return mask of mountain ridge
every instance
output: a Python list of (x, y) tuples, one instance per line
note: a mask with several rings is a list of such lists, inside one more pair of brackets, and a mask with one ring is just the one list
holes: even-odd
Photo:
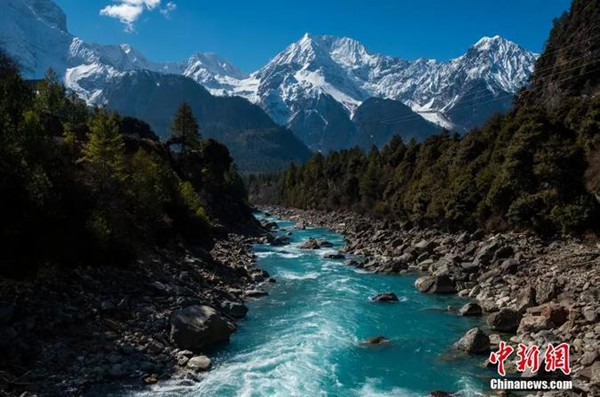
[[(64, 76), (66, 86), (92, 105), (108, 105), (103, 91), (112, 79), (121, 78), (125, 72), (142, 70), (188, 77), (204, 87), (213, 95), (242, 97), (259, 106), (277, 123), (289, 128), (313, 150), (327, 151), (339, 147), (338, 142), (355, 142), (352, 137), (343, 138), (349, 128), (354, 131), (358, 128), (353, 121), (354, 113), (363, 102), (372, 97), (399, 101), (410, 108), (414, 117), (460, 133), (479, 126), (493, 113), (507, 110), (515, 93), (527, 83), (538, 55), (500, 36), (482, 37), (462, 55), (446, 62), (425, 58), (410, 60), (370, 52), (361, 42), (348, 37), (305, 34), (273, 57), (265, 66), (248, 75), (215, 53), (198, 53), (181, 62), (153, 62), (129, 45), (103, 45), (87, 43), (66, 31), (66, 15), (50, 0), (7, 0), (10, 6), (5, 18), (17, 20), (24, 26), (42, 26), (31, 32), (24, 28), (17, 37), (10, 29), (2, 28), (11, 24), (0, 23), (0, 44), (7, 43), (9, 53), (19, 55), (29, 77), (39, 78), (45, 69), (42, 65), (53, 67)], [(424, 136), (430, 128), (424, 128), (409, 135)], [(408, 117), (403, 110), (398, 118)], [(41, 46), (35, 40), (43, 37)]]

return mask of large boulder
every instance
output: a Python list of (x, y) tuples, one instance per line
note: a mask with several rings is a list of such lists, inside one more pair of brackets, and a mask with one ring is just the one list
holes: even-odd
[(482, 314), (482, 309), (480, 305), (476, 303), (472, 302), (468, 302), (470, 303), (467, 303), (459, 309), (458, 313), (462, 316), (481, 316)]
[(399, 300), (395, 293), (391, 292), (386, 292), (388, 293), (382, 293), (378, 294), (371, 298), (373, 302), (398, 302)]
[(326, 253), (323, 257), (325, 259), (331, 259), (338, 260), (345, 259), (345, 255), (343, 253), (339, 252), (334, 252), (330, 253)]
[(440, 275), (436, 276), (425, 276), (421, 277), (415, 281), (415, 286), (419, 292), (424, 293), (434, 293), (441, 294), (456, 293), (456, 288), (455, 283), (449, 276), (445, 275)]
[(316, 241), (318, 242), (318, 243), (321, 248), (329, 248), (333, 247), (333, 243), (330, 242), (324, 239), (320, 239)]
[(487, 323), (491, 329), (502, 332), (512, 332), (516, 331), (519, 326), (522, 316), (520, 313), (514, 310), (505, 308), (495, 313), (490, 314), (487, 319)]
[(298, 247), (301, 249), (319, 249), (321, 246), (318, 241), (314, 238), (311, 237), (305, 242)]
[(211, 364), (211, 359), (206, 356), (197, 356), (193, 357), (187, 361), (187, 368), (195, 372), (206, 371), (210, 368)]
[(541, 304), (546, 303), (551, 301), (555, 298), (560, 294), (561, 290), (560, 286), (553, 280), (539, 280), (536, 286), (536, 291), (535, 295), (537, 304)]
[(205, 346), (219, 342), (228, 341), (231, 335), (236, 329), (235, 325), (223, 318), (216, 310), (211, 307), (202, 305), (193, 305), (172, 314), (171, 319), (171, 328), (170, 337), (177, 346), (182, 349), (197, 350)]
[(488, 352), (490, 348), (490, 342), (489, 338), (481, 329), (477, 328), (473, 328), (468, 331), (460, 340), (454, 343), (453, 347), (457, 350), (473, 354), (480, 354)]
[(270, 243), (271, 246), (279, 246), (288, 245), (290, 244), (290, 240), (288, 237), (284, 236), (277, 236), (273, 238), (273, 239)]

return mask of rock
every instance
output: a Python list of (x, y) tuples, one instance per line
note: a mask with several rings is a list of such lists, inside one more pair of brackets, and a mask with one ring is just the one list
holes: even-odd
[(464, 272), (469, 274), (478, 272), (480, 268), (478, 263), (470, 262), (464, 262), (459, 265), (459, 266)]
[(536, 291), (533, 287), (529, 286), (524, 288), (518, 295), (516, 303), (516, 310), (520, 312), (520, 313), (524, 313), (527, 308), (534, 307), (536, 304), (535, 297)]
[(414, 254), (407, 252), (397, 258), (397, 261), (404, 264), (409, 264), (415, 260)]
[(512, 258), (504, 260), (500, 266), (500, 268), (504, 274), (515, 274), (518, 272), (520, 264), (519, 263), (516, 259)]
[(591, 365), (598, 360), (599, 355), (597, 351), (588, 351), (583, 354), (583, 355), (580, 361), (581, 364), (585, 366), (589, 366)]
[(519, 326), (522, 316), (520, 313), (514, 310), (505, 308), (495, 313), (490, 314), (487, 319), (487, 323), (491, 329), (502, 332), (513, 332), (517, 330)]
[(333, 252), (335, 253), (327, 253), (322, 257), (325, 259), (331, 259), (338, 260), (345, 259), (345, 255), (343, 253), (337, 252)]
[(482, 314), (482, 308), (476, 303), (470, 302), (468, 303), (467, 303), (459, 309), (458, 313), (462, 316), (481, 316)]
[(333, 243), (332, 243), (328, 241), (323, 239), (318, 239), (317, 242), (321, 248), (329, 248), (333, 247)]
[(211, 359), (206, 356), (203, 355), (199, 356), (195, 356), (190, 359), (187, 363), (187, 368), (191, 370), (196, 372), (205, 371), (209, 369), (211, 365)]
[(268, 295), (268, 292), (267, 292), (263, 290), (254, 289), (252, 290), (248, 290), (244, 292), (244, 296), (246, 297), (255, 298), (266, 296)]
[(546, 303), (554, 299), (560, 293), (560, 289), (554, 280), (540, 280), (536, 287), (536, 300), (537, 304), (541, 304)]
[(319, 243), (316, 239), (311, 237), (305, 242), (298, 247), (301, 249), (318, 249), (321, 247)]
[(143, 378), (143, 382), (147, 385), (157, 384), (158, 380), (156, 377), (151, 376), (147, 376)]
[(514, 255), (514, 251), (513, 247), (509, 245), (499, 247), (494, 253), (493, 260), (494, 262), (499, 260), (508, 258)]
[(488, 265), (493, 258), (495, 253), (498, 248), (498, 242), (494, 241), (493, 242), (483, 245), (475, 255), (475, 262), (484, 265)]
[(600, 385), (600, 361), (596, 361), (591, 367), (591, 370), (590, 383), (597, 386)]
[(290, 240), (288, 237), (284, 236), (277, 236), (273, 238), (273, 239), (270, 243), (271, 246), (281, 246), (288, 245), (290, 244)]
[(264, 227), (268, 229), (277, 229), (279, 228), (277, 223), (275, 222), (269, 222), (265, 223)]
[(587, 322), (593, 323), (597, 323), (600, 319), (600, 315), (599, 315), (597, 310), (592, 307), (585, 307), (582, 311), (582, 313)]
[(359, 267), (360, 265), (361, 264), (357, 261), (352, 259), (349, 259), (344, 262), (345, 265), (353, 267)]
[(428, 395), (431, 397), (452, 397), (452, 394), (444, 391), (435, 390), (437, 391), (433, 391)]
[(565, 323), (568, 319), (569, 313), (568, 309), (561, 305), (555, 304), (550, 303), (545, 305), (542, 310), (541, 313), (542, 316), (555, 327), (558, 327)]
[(450, 277), (446, 275), (441, 275), (437, 276), (424, 276), (420, 278), (415, 281), (415, 286), (419, 292), (424, 293), (435, 293), (440, 294), (455, 293), (456, 289), (454, 281)]
[(363, 344), (371, 345), (375, 345), (391, 343), (389, 342), (391, 341), (383, 336), (378, 336), (376, 337), (369, 338), (364, 341), (363, 340)]
[(220, 303), (220, 306), (223, 312), (231, 317), (239, 319), (245, 317), (248, 311), (248, 307), (241, 303), (237, 302), (233, 302), (225, 300)]
[(434, 241), (432, 240), (422, 240), (413, 246), (419, 252), (428, 252), (432, 251), (435, 247), (436, 245)]
[(525, 314), (520, 322), (517, 333), (520, 334), (530, 333), (534, 333), (552, 328), (552, 324), (545, 318), (541, 316), (536, 316), (529, 314)]
[(477, 328), (473, 328), (468, 331), (460, 340), (454, 343), (453, 347), (457, 350), (462, 351), (467, 353), (476, 354), (485, 353), (489, 351), (490, 347), (490, 342), (489, 338), (481, 329)]
[(372, 301), (379, 302), (398, 302), (399, 300), (395, 293), (391, 292), (386, 292), (388, 293), (382, 293), (378, 294), (371, 298)]
[(208, 306), (196, 305), (187, 307), (182, 310), (175, 313), (171, 316), (171, 326), (170, 337), (177, 346), (183, 349), (196, 350), (204, 346), (223, 341), (228, 341), (231, 335), (236, 329), (235, 325), (221, 317), (216, 310)]

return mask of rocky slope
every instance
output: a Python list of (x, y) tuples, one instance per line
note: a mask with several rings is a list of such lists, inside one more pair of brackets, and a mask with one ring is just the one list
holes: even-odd
[(256, 268), (249, 246), (252, 239), (230, 234), (217, 242), (210, 252), (198, 248), (193, 252), (182, 249), (163, 251), (148, 256), (130, 268), (84, 268), (41, 275), (35, 279), (23, 282), (0, 279), (0, 345), (2, 369), (0, 373), (0, 395), (49, 395), (76, 396), (96, 391), (97, 395), (105, 395), (104, 384), (130, 384), (134, 386), (153, 384), (172, 377), (195, 380), (198, 373), (210, 368), (210, 359), (202, 353), (214, 345), (227, 340), (236, 327), (235, 322), (246, 315), (245, 299), (263, 294), (256, 286), (269, 280), (268, 274)]
[[(574, 384), (573, 395), (592, 396), (600, 393), (600, 307), (598, 300), (600, 293), (600, 251), (597, 246), (568, 238), (552, 241), (543, 241), (534, 235), (525, 233), (508, 233), (489, 235), (483, 232), (452, 234), (434, 230), (404, 229), (402, 225), (363, 217), (352, 213), (304, 211), (274, 207), (267, 209), (274, 214), (303, 223), (329, 227), (343, 234), (347, 240), (346, 252), (362, 256), (364, 260), (350, 263), (370, 271), (394, 274), (423, 273), (414, 286), (424, 293), (457, 293), (474, 301), (459, 310), (458, 315), (486, 315), (487, 329), (467, 335), (456, 347), (469, 352), (488, 353), (501, 339), (512, 344), (535, 344), (544, 348), (550, 343), (570, 342), (572, 377)], [(549, 376), (545, 374), (518, 373), (513, 365), (508, 367), (509, 373), (528, 379)], [(485, 339), (483, 346), (470, 343)], [(564, 396), (565, 391), (547, 395)], [(468, 348), (464, 344), (470, 340)]]

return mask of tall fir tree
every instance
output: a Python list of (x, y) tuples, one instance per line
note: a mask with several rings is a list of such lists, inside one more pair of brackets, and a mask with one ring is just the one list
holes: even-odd
[(189, 104), (186, 102), (182, 102), (175, 114), (173, 122), (171, 127), (173, 131), (173, 143), (179, 144), (181, 149), (182, 153), (186, 154), (189, 150), (197, 147), (200, 140), (199, 127), (196, 119)]

